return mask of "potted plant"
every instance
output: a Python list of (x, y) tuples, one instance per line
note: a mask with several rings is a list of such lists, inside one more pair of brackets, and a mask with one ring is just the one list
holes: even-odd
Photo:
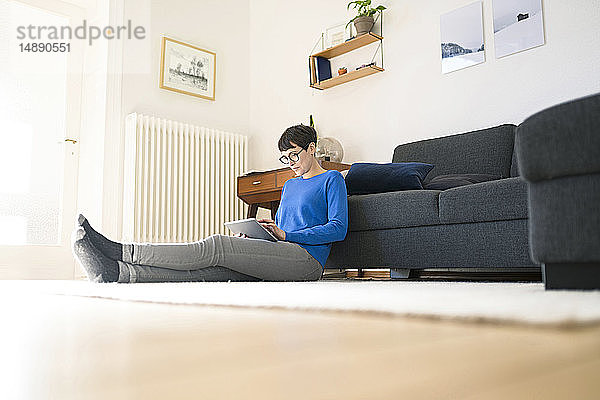
[(353, 8), (357, 10), (357, 15), (353, 19), (349, 21), (346, 27), (353, 22), (357, 32), (357, 36), (359, 36), (370, 32), (374, 24), (374, 15), (387, 8), (381, 5), (373, 8), (371, 5), (371, 0), (355, 0), (357, 1), (352, 1), (347, 5), (347, 9)]

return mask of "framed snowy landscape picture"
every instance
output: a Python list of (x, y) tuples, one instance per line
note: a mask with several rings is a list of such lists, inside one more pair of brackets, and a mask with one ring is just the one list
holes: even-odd
[(482, 5), (481, 0), (463, 7), (442, 15), (440, 18), (442, 69), (443, 74), (479, 64), (485, 61)]
[(215, 85), (216, 53), (170, 38), (162, 37), (161, 55), (160, 88), (161, 88), (210, 100), (215, 100)]
[(540, 46), (545, 44), (544, 28), (542, 8), (541, 0), (493, 0), (494, 43), (495, 47), (496, 58), (500, 58), (512, 54)]

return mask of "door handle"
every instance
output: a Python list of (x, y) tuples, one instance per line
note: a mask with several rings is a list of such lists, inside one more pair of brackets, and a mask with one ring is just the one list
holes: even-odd
[(65, 144), (65, 142), (69, 142), (73, 144), (75, 144), (79, 141), (78, 140), (69, 138), (65, 138), (63, 141), (59, 141), (56, 143), (61, 144)]

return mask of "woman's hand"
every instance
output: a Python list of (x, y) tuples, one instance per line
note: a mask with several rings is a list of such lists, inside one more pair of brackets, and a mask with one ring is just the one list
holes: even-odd
[(285, 231), (284, 231), (278, 227), (272, 219), (259, 219), (258, 222), (266, 229), (273, 234), (273, 236), (279, 240), (281, 240), (285, 241)]

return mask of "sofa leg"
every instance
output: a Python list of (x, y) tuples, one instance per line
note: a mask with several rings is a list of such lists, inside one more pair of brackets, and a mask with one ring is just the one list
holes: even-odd
[(542, 264), (542, 274), (546, 290), (555, 289), (563, 289), (600, 290), (600, 263), (552, 263), (550, 264)]
[(390, 271), (390, 279), (408, 279), (410, 275), (410, 269), (408, 268), (391, 268)]

